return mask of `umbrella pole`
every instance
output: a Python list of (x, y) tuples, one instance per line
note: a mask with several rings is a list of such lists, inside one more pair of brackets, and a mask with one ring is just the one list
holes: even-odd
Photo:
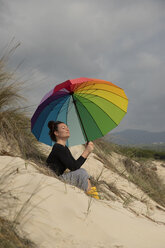
[(87, 143), (89, 142), (85, 129), (80, 116), (79, 112), (77, 108), (76, 101), (73, 96), (73, 94), (71, 94), (72, 96), (73, 101), (77, 114), (79, 119), (84, 132)]

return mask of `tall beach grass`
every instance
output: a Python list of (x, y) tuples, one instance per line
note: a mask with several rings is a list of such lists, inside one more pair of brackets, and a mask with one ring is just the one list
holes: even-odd
[[(105, 165), (115, 172), (119, 174), (136, 185), (152, 199), (164, 207), (165, 207), (165, 185), (163, 181), (159, 177), (156, 172), (157, 171), (152, 170), (150, 166), (148, 166), (147, 159), (150, 161), (154, 158), (153, 154), (158, 153), (153, 151), (149, 154), (145, 149), (142, 153), (142, 149), (138, 149), (132, 148), (132, 150), (129, 146), (128, 150), (125, 146), (124, 148), (113, 144), (103, 140), (104, 139), (99, 139), (95, 141), (95, 146), (99, 148), (94, 150), (96, 154)], [(122, 161), (125, 168), (128, 174), (128, 177), (124, 174), (120, 174), (116, 167), (116, 165), (113, 165), (107, 157), (111, 155), (112, 151), (124, 155), (123, 161)], [(137, 164), (133, 162), (133, 159), (138, 160), (139, 166), (135, 165)]]
[[(9, 72), (7, 68), (8, 58), (10, 52), (6, 55), (1, 57), (0, 60), (0, 135), (8, 144), (12, 149), (10, 150), (15, 150), (15, 154), (19, 153), (21, 157), (26, 159), (30, 159), (41, 162), (45, 160), (45, 157), (39, 147), (37, 141), (31, 132), (31, 127), (30, 118), (28, 117), (29, 113), (29, 108), (25, 104), (26, 100), (21, 94), (21, 90), (24, 86), (24, 83), (18, 80), (13, 72)], [(0, 152), (5, 154), (5, 146)], [(12, 48), (12, 53), (14, 50)]]
[[(20, 156), (22, 158), (26, 160), (31, 160), (33, 161), (42, 167), (46, 159), (44, 154), (40, 148), (37, 141), (31, 132), (31, 125), (28, 110), (29, 112), (29, 107), (27, 106), (26, 99), (22, 96), (21, 91), (24, 87), (24, 83), (16, 77), (16, 73), (12, 72), (8, 69), (8, 60), (10, 59), (10, 55), (16, 51), (17, 45), (0, 57), (0, 155)], [(0, 216), (0, 247), (3, 248), (29, 248), (36, 247), (34, 243), (29, 240), (25, 238), (20, 237), (17, 233), (16, 227), (13, 222), (10, 222), (6, 219)], [(6, 168), (7, 172), (1, 174), (0, 181), (0, 211), (3, 211), (4, 207), (7, 208), (13, 207), (15, 206), (4, 205), (7, 204), (9, 199), (13, 198), (10, 192), (6, 188), (6, 184), (10, 178), (16, 171), (11, 171)]]

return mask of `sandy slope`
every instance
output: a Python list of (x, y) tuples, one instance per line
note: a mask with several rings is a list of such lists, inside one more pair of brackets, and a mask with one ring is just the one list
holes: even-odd
[[(67, 185), (52, 177), (49, 177), (38, 172), (30, 162), (25, 163), (23, 159), (16, 157), (0, 156), (0, 165), (1, 183), (3, 177), (4, 181), (0, 185), (6, 195), (1, 201), (0, 214), (6, 216), (10, 219), (14, 219), (19, 223), (18, 227), (20, 232), (25, 232), (27, 237), (36, 243), (41, 248), (63, 248), (67, 247), (76, 248), (156, 248), (165, 248), (165, 225), (155, 223), (145, 218), (141, 215), (137, 216), (124, 208), (121, 202), (117, 201), (114, 202), (110, 201), (91, 199), (82, 191), (74, 187)], [(95, 172), (99, 170), (103, 165), (91, 155), (84, 167), (92, 172), (92, 167), (96, 166)], [(157, 211), (155, 218), (165, 222), (165, 211)], [(126, 183), (120, 182), (124, 188)], [(10, 170), (12, 170), (12, 174), (8, 175)], [(75, 149), (75, 155), (79, 153)]]

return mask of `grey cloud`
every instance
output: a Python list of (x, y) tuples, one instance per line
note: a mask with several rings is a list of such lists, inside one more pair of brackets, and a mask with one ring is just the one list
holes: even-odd
[[(31, 76), (34, 84), (34, 90), (28, 91), (32, 103), (37, 105), (45, 92), (54, 87), (54, 85), (69, 78), (74, 78), (82, 76), (101, 78), (117, 84), (121, 87), (125, 89), (127, 95), (130, 100), (127, 115), (123, 120), (121, 124), (121, 128), (137, 128), (155, 130), (156, 127), (158, 131), (164, 129), (163, 118), (165, 122), (165, 115), (163, 115), (163, 96), (165, 88), (164, 83), (165, 74), (164, 69), (165, 58), (164, 53), (164, 42), (165, 44), (164, 25), (165, 18), (164, 9), (164, 1), (144, 0), (135, 1), (129, 0), (124, 1), (92, 0), (77, 1), (73, 0), (69, 1), (52, 0), (46, 1), (41, 0), (27, 1), (13, 0), (12, 2), (7, 0), (4, 3), (2, 19), (0, 30), (1, 34), (1, 47), (14, 36), (22, 43), (21, 47), (17, 50), (14, 56), (14, 63), (19, 63), (21, 59), (25, 59), (20, 72), (29, 71), (29, 74), (35, 70), (35, 76)], [(157, 120), (160, 115), (160, 124), (156, 125)], [(157, 107), (157, 111), (153, 110)]]

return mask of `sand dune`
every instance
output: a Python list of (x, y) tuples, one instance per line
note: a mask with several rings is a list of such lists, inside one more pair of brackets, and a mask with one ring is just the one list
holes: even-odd
[[(141, 215), (137, 216), (124, 207), (123, 209), (123, 204), (119, 201), (97, 200), (89, 197), (82, 191), (70, 185), (66, 185), (57, 179), (40, 173), (31, 162), (26, 162), (22, 159), (18, 157), (0, 156), (0, 171), (1, 177), (9, 174), (9, 171), (13, 171), (11, 175), (6, 177), (3, 183), (5, 186), (6, 194), (11, 196), (3, 201), (4, 208), (0, 214), (11, 220), (15, 220), (18, 224), (18, 229), (20, 233), (35, 242), (41, 248), (63, 248), (67, 247), (78, 248), (156, 248), (165, 248), (165, 225), (155, 223), (146, 218)], [(91, 155), (84, 166), (89, 172), (98, 173), (103, 165)], [(155, 216), (158, 220), (165, 221), (165, 211), (157, 211)], [(78, 152), (75, 148), (75, 157), (82, 150), (79, 148)], [(125, 187), (126, 183), (120, 182)]]

